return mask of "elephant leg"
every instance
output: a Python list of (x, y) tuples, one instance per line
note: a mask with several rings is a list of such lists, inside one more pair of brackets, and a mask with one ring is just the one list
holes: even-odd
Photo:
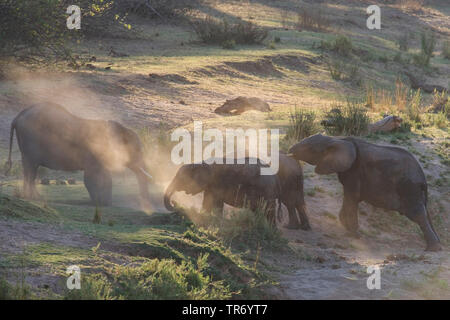
[(286, 206), (289, 214), (289, 221), (287, 226), (285, 226), (289, 229), (298, 229), (302, 226), (301, 225), (298, 219), (295, 207), (291, 204), (287, 204)]
[(212, 192), (205, 191), (202, 206), (202, 210), (206, 212), (212, 212), (220, 217), (223, 217), (223, 212), (224, 202), (219, 199), (218, 200)]
[(267, 203), (267, 204), (266, 214), (268, 222), (274, 227), (276, 227), (276, 204), (275, 200), (269, 200)]
[(441, 247), (439, 238), (435, 232), (433, 228), (432, 223), (429, 219), (425, 208), (422, 204), (419, 208), (411, 209), (405, 214), (408, 218), (418, 224), (422, 232), (423, 232), (426, 243), (426, 251), (439, 251), (442, 249)]
[(36, 189), (35, 182), (35, 178), (36, 180), (38, 166), (34, 164), (28, 160), (24, 158), (22, 162), (23, 164), (24, 183), (23, 186), (24, 197), (28, 199), (38, 199), (40, 196)]
[(102, 168), (96, 167), (91, 169), (86, 169), (84, 173), (84, 183), (89, 193), (91, 199), (94, 205), (103, 206), (112, 206), (112, 181), (111, 174), (106, 170)]
[(339, 218), (342, 224), (352, 236), (358, 237), (358, 205), (359, 201), (352, 196), (345, 193), (344, 190), (344, 198), (342, 207), (339, 214)]
[(149, 209), (152, 207), (150, 201), (150, 195), (148, 191), (148, 181), (146, 177), (138, 170), (132, 170), (135, 174), (138, 182), (140, 193), (140, 202), (141, 206), (144, 210)]
[(296, 205), (296, 208), (299, 215), (301, 224), (300, 227), (303, 230), (311, 230), (311, 226), (310, 225), (309, 220), (306, 213), (306, 207), (304, 203)]

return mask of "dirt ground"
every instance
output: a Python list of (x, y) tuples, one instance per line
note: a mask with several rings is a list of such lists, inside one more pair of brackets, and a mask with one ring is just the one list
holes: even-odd
[[(31, 73), (12, 67), (10, 79), (0, 81), (0, 161), (6, 159), (11, 121), (20, 110), (34, 103), (56, 102), (62, 105), (81, 117), (116, 120), (130, 127), (156, 129), (167, 124), (167, 130), (191, 124), (193, 120), (201, 120), (221, 127), (252, 123), (252, 115), (234, 120), (214, 114), (214, 109), (230, 98), (234, 98), (243, 93), (266, 100), (277, 112), (287, 112), (295, 106), (317, 109), (328, 107), (337, 97), (355, 93), (355, 89), (335, 82), (328, 77), (325, 63), (320, 55), (306, 52), (305, 41), (309, 49), (311, 42), (288, 33), (283, 34), (280, 49), (273, 52), (265, 48), (260, 50), (226, 53), (216, 58), (208, 58), (208, 51), (194, 61), (192, 51), (207, 49), (195, 43), (182, 44), (188, 58), (179, 57), (172, 53), (181, 51), (180, 42), (186, 35), (181, 30), (175, 40), (163, 33), (158, 40), (141, 45), (132, 41), (121, 43), (116, 39), (109, 42), (130, 54), (136, 54), (136, 59), (112, 59), (98, 46), (87, 43), (88, 53), (98, 55), (97, 71), (46, 71)], [(338, 215), (342, 200), (342, 188), (335, 176), (317, 176), (310, 165), (305, 165), (305, 189), (307, 208), (312, 227), (312, 231), (292, 230), (279, 226), (291, 249), (290, 254), (267, 252), (260, 263), (268, 266), (269, 272), (279, 284), (267, 291), (279, 298), (297, 299), (450, 299), (450, 248), (449, 237), (450, 187), (446, 181), (443, 185), (430, 185), (430, 191), (435, 213), (445, 217), (437, 229), (445, 241), (443, 251), (435, 253), (424, 252), (423, 236), (414, 224), (398, 214), (377, 209), (365, 204), (360, 205), (360, 223), (361, 237), (356, 239), (349, 236), (339, 222)], [(0, 253), (20, 252), (26, 244), (45, 242), (91, 249), (99, 241), (77, 232), (68, 232), (55, 226), (7, 220), (0, 220)], [(436, 6), (417, 13), (389, 6), (386, 12), (388, 31), (382, 36), (391, 40), (415, 24), (434, 29), (442, 39), (450, 37), (450, 21), (445, 3), (436, 1)], [(433, 150), (439, 144), (449, 140), (448, 135), (441, 137), (418, 137), (408, 146), (427, 158), (424, 170), (429, 181), (435, 181), (448, 172), (448, 166), (441, 164)], [(328, 7), (331, 13), (335, 12), (335, 23), (365, 46), (368, 40), (368, 31), (362, 27), (366, 16), (350, 19), (350, 5), (344, 1), (338, 1)], [(366, 283), (368, 266), (378, 266), (381, 271), (381, 290), (368, 290)], [(449, 62), (440, 64), (439, 75), (425, 76), (434, 83), (448, 86)], [(283, 9), (283, 5), (272, 7), (263, 3), (256, 4), (255, 21)], [(156, 188), (153, 206), (162, 212), (161, 192), (168, 180), (164, 180)], [(231, 14), (246, 10), (233, 1), (227, 5), (216, 4), (219, 9), (225, 9)], [(272, 27), (275, 32), (283, 32), (281, 26), (272, 26), (268, 19), (262, 19), (261, 24)], [(359, 13), (364, 7), (365, 1), (351, 1)], [(375, 73), (367, 76), (384, 82), (383, 74)], [(381, 41), (373, 43), (374, 49), (386, 50)], [(141, 52), (152, 52), (148, 60), (139, 59)], [(21, 159), (15, 141), (13, 160)], [(118, 206), (133, 207), (133, 201), (125, 200)], [(112, 73), (102, 70), (107, 64), (112, 64)], [(181, 199), (198, 205), (200, 199), (190, 200), (186, 197)], [(302, 46), (300, 52), (292, 52), (294, 46)], [(378, 69), (382, 63), (374, 63), (373, 70)], [(37, 277), (36, 283), (48, 280)], [(170, 40), (178, 44), (168, 47)], [(391, 144), (388, 140), (376, 143)], [(106, 40), (102, 48), (109, 47)]]

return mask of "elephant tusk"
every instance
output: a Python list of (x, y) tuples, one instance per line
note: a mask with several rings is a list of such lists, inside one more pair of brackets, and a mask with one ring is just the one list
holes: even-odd
[(142, 173), (150, 180), (153, 180), (153, 177), (147, 172), (142, 168), (139, 168)]
[(285, 155), (288, 157), (294, 157), (294, 154), (293, 153), (289, 153)]

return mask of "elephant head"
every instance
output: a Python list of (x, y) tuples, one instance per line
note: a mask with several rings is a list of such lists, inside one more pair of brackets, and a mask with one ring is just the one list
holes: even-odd
[(289, 152), (295, 159), (304, 161), (312, 165), (316, 165), (315, 172), (319, 174), (328, 174), (342, 172), (346, 171), (351, 168), (356, 158), (356, 149), (353, 143), (340, 138), (329, 137), (318, 134), (305, 138), (305, 139), (290, 148)]
[(170, 211), (175, 211), (174, 207), (171, 202), (171, 198), (174, 193), (179, 191), (183, 191), (190, 195), (194, 195), (199, 193), (205, 190), (209, 184), (212, 178), (212, 170), (210, 166), (205, 163), (200, 164), (193, 164), (183, 165), (177, 172), (175, 176), (170, 184), (167, 188), (164, 197), (164, 202), (166, 209)]

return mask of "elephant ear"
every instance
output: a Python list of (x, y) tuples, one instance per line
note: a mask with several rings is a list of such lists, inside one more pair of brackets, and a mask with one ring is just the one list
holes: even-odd
[(193, 177), (194, 181), (196, 181), (198, 185), (204, 188), (211, 182), (212, 176), (212, 170), (210, 166), (204, 162), (200, 163), (202, 164), (193, 164), (194, 168), (193, 169)]
[(356, 148), (351, 142), (338, 139), (333, 139), (333, 140), (324, 152), (324, 156), (318, 163), (315, 169), (315, 172), (322, 175), (330, 174), (334, 173), (343, 172), (351, 168), (356, 158)]

